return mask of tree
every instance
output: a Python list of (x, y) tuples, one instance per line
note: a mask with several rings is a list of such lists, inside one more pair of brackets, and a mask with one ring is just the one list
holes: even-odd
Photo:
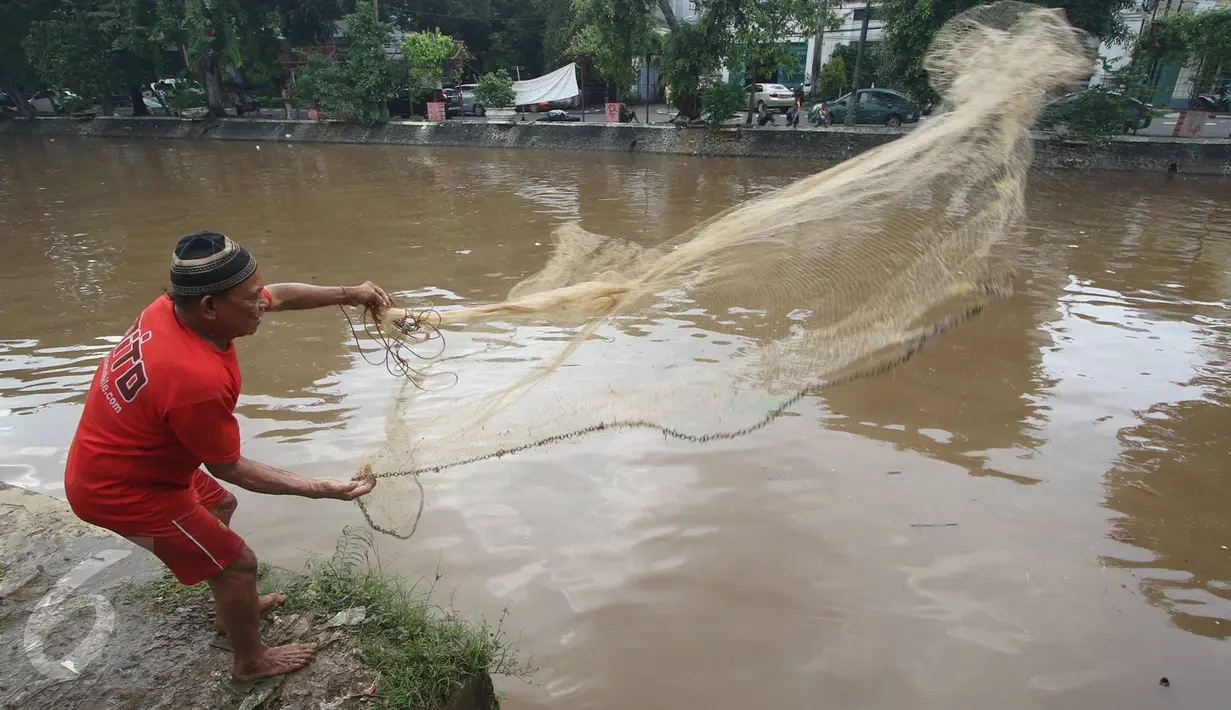
[[(573, 51), (573, 41), (579, 30), (579, 23), (572, 0), (535, 0), (536, 6), (543, 16), (543, 25), (541, 37), (542, 68), (549, 69), (577, 60), (578, 55)], [(491, 62), (485, 62), (486, 67), (491, 68)]]
[[(661, 67), (662, 77), (666, 85), (671, 89), (674, 101), (681, 115), (696, 119), (702, 112), (703, 107), (698, 105), (698, 99), (704, 90), (721, 84), (720, 72), (723, 49), (711, 28), (703, 22), (693, 23), (680, 23), (670, 33), (665, 41)], [(741, 103), (744, 97), (739, 93)]]
[(634, 86), (638, 73), (635, 62), (656, 52), (659, 48), (658, 23), (653, 11), (656, 5), (655, 0), (574, 0), (574, 5), (581, 27), (574, 48), (575, 53), (587, 55), (600, 75), (623, 92)]
[(516, 99), (512, 78), (505, 69), (500, 69), (483, 76), (479, 81), (474, 91), (476, 99), (484, 106), (501, 108), (513, 105)]
[(328, 13), (322, 0), (309, 0), (311, 7), (297, 6), (289, 0), (157, 0), (157, 20), (155, 31), (163, 38), (181, 46), (207, 92), (207, 105), (211, 116), (225, 116), (222, 91), (222, 71), (234, 69), (252, 83), (269, 85), (276, 69), (273, 62), (285, 46), (279, 36), (284, 26), (302, 37), (323, 31), (314, 23), (323, 22)]
[(553, 68), (562, 58), (571, 62), (565, 52), (575, 33), (572, 0), (380, 0), (380, 18), (405, 31), (414, 31), (431, 26), (465, 44), (477, 59), (476, 69), (489, 72), (498, 68), (522, 67), (524, 74), (536, 75), (546, 68)]
[(97, 0), (96, 16), (100, 30), (108, 36), (111, 48), (116, 53), (115, 64), (123, 84), (127, 89), (133, 109), (133, 115), (148, 115), (142, 92), (142, 85), (147, 84), (154, 78), (162, 76), (162, 44), (157, 30), (158, 18), (156, 1), (152, 0)]
[(438, 29), (409, 34), (402, 43), (401, 48), (410, 63), (410, 71), (413, 79), (412, 94), (417, 98), (428, 90), (439, 87), (443, 75), (444, 63), (453, 55), (455, 44), (452, 37), (443, 34)]
[[(877, 83), (884, 84), (880, 46), (865, 46), (860, 76), (860, 88), (867, 88)], [(857, 58), (858, 41), (836, 46), (831, 56), (831, 61), (835, 58), (841, 59), (845, 73), (843, 77), (843, 89), (852, 88), (854, 70)]]
[(817, 85), (817, 95), (821, 100), (830, 101), (841, 96), (845, 88), (849, 86), (850, 78), (850, 72), (843, 56), (837, 55), (830, 58), (823, 67)]
[[(939, 97), (930, 85), (922, 63), (934, 36), (947, 20), (964, 10), (982, 4), (985, 0), (883, 0), (879, 9), (884, 25), (881, 53), (885, 78), (916, 100), (923, 103), (934, 101)], [(1108, 42), (1124, 41), (1127, 29), (1120, 17), (1121, 11), (1132, 6), (1136, 0), (1047, 0), (1034, 4), (1063, 9), (1070, 24)]]
[(347, 37), (351, 52), (344, 64), (333, 57), (327, 57), (315, 52), (308, 53), (308, 64), (300, 70), (297, 85), (299, 95), (319, 108), (337, 117), (361, 122), (369, 125), (384, 121), (388, 116), (387, 102), (403, 79), (389, 60), (384, 48), (392, 36), (392, 25), (378, 20), (372, 6), (360, 3), (354, 13), (347, 15)]
[(33, 71), (29, 65), (23, 45), (32, 24), (49, 16), (53, 8), (52, 4), (42, 0), (0, 0), (0, 80), (7, 91), (13, 98), (20, 113), (26, 114), (29, 110), (26, 100), (21, 91), (21, 85), (31, 78)]
[(32, 23), (29, 32), (22, 45), (31, 66), (44, 84), (59, 89), (73, 90), (87, 100), (102, 97), (104, 113), (109, 109), (109, 98), (117, 88), (117, 73), (107, 39), (96, 27), (92, 17), (92, 9), (84, 3), (64, 3), (54, 11), (50, 18)]
[(1171, 59), (1183, 63), (1191, 62), (1193, 97), (1212, 86), (1218, 77), (1219, 70), (1231, 67), (1231, 7), (1221, 7), (1213, 9), (1183, 12), (1163, 17), (1151, 23), (1138, 39), (1139, 51), (1155, 63), (1164, 59)]
[(61, 0), (48, 18), (32, 23), (22, 46), (32, 67), (45, 84), (73, 90), (87, 100), (100, 99), (104, 113), (110, 113), (113, 96), (126, 93), (131, 101), (134, 115), (148, 115), (139, 86), (150, 78), (157, 48), (152, 35), (154, 20), (154, 3), (147, 0)]
[(821, 6), (818, 12), (812, 65), (809, 72), (812, 81), (811, 90), (814, 99), (820, 95), (819, 77), (821, 73), (821, 49), (823, 45), (823, 38), (825, 30), (835, 30), (840, 28), (842, 23), (836, 12), (836, 7), (839, 3), (834, 0), (821, 0)]
[(342, 18), (343, 14), (341, 6), (337, 0), (277, 0), (276, 6), (272, 11), (277, 31), (284, 39), (287, 47), (318, 45), (332, 35), (334, 21)]
[(830, 12), (827, 5), (809, 0), (707, 0), (702, 6), (701, 14), (695, 23), (678, 23), (670, 32), (664, 44), (662, 67), (663, 77), (679, 101), (681, 112), (691, 117), (696, 117), (696, 103), (689, 100), (703, 89), (714, 85), (722, 66), (734, 71), (743, 70), (746, 79), (777, 74), (780, 69), (795, 70), (799, 69), (799, 58), (787, 45), (787, 38), (826, 24)]
[(787, 44), (788, 38), (809, 32), (827, 21), (828, 8), (811, 0), (743, 0), (738, 3), (745, 11), (730, 25), (731, 41), (727, 67), (745, 66), (745, 72), (757, 77), (773, 77), (779, 70), (796, 71), (800, 70), (800, 58)]

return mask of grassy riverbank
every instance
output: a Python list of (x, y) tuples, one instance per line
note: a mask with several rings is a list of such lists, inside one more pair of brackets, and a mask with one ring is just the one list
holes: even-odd
[[(261, 593), (286, 592), (288, 602), (270, 615), (276, 617), (275, 628), (299, 628), (290, 638), (304, 641), (328, 628), (321, 643), (352, 647), (363, 666), (375, 678), (370, 697), (378, 707), (428, 709), (445, 707), (477, 680), (498, 674), (528, 679), (534, 668), (518, 657), (498, 622), (494, 627), (485, 620), (471, 620), (435, 602), (435, 578), (411, 584), (382, 570), (375, 557), (368, 532), (345, 530), (332, 555), (310, 559), (299, 574), (288, 574), (278, 570), (262, 569)], [(149, 586), (147, 592), (163, 610), (213, 606), (206, 583), (185, 587), (168, 576)], [(314, 669), (310, 666), (301, 673), (311, 675)]]

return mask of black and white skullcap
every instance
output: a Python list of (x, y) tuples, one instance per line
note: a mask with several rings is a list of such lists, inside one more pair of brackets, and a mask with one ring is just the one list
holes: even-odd
[(256, 270), (257, 264), (248, 251), (222, 234), (206, 231), (200, 231), (181, 238), (175, 247), (170, 274), (171, 288), (174, 295), (198, 296), (219, 294), (247, 280)]

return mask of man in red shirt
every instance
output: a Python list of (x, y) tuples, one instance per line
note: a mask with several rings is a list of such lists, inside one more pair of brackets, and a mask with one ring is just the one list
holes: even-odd
[(257, 598), (257, 557), (228, 525), (238, 502), (214, 477), (257, 493), (352, 500), (373, 490), (375, 479), (344, 481), (305, 478), (241, 456), (238, 422), (233, 413), (242, 383), (232, 340), (255, 333), (265, 312), (342, 305), (363, 306), (377, 313), (392, 304), (386, 293), (370, 282), (354, 287), (322, 287), (303, 284), (264, 284), (255, 261), (247, 251), (220, 233), (200, 232), (181, 238), (173, 254), (170, 291), (148, 306), (99, 366), (89, 390), (84, 410), (69, 452), (65, 476), (66, 496), (78, 518), (111, 530), (154, 552), (185, 586), (207, 581), (215, 598), (218, 621), (234, 648), (233, 679), (243, 682), (297, 670), (309, 661), (315, 649), (307, 643), (268, 648), (260, 638), (260, 611), (286, 601), (284, 594)]

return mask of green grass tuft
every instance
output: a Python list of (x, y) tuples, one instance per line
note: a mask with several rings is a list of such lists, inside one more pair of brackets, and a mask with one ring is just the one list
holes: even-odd
[(407, 585), (403, 580), (382, 574), (379, 564), (373, 564), (371, 534), (347, 529), (331, 557), (309, 560), (303, 577), (288, 589), (287, 611), (310, 611), (323, 620), (346, 608), (366, 607), (366, 617), (359, 629), (358, 641), (367, 666), (379, 674), (376, 694), (383, 697), (388, 707), (433, 709), (446, 703), (470, 678), (483, 673), (527, 678), (535, 668), (517, 658), (502, 630), (503, 616), (495, 628), (485, 621), (471, 621), (460, 616), (455, 610), (432, 603), (433, 584)]

